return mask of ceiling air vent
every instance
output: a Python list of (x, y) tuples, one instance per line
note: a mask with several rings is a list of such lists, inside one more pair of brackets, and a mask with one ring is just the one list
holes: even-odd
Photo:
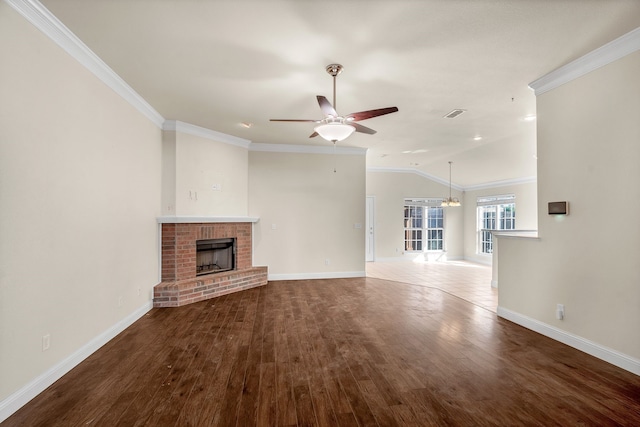
[(455, 109), (453, 110), (444, 116), (444, 118), (454, 118), (465, 112), (467, 110), (461, 109)]

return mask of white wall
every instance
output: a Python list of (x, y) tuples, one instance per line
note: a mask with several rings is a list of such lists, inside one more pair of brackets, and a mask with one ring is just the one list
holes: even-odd
[[(261, 218), (254, 226), (254, 265), (268, 265), (270, 279), (295, 279), (299, 278), (364, 276), (365, 267), (365, 243), (364, 236), (365, 208), (365, 155), (289, 153), (249, 151), (249, 215)], [(355, 224), (361, 224), (362, 228), (355, 228)], [(324, 263), (328, 258), (329, 266)], [(335, 165), (337, 172), (333, 172)]]
[[(125, 318), (150, 307), (151, 291), (158, 278), (157, 225), (155, 219), (160, 212), (161, 131), (154, 125), (5, 3), (0, 4), (0, 138), (0, 403)], [(42, 337), (50, 333), (50, 350), (42, 351)]]
[[(561, 335), (578, 337), (577, 342), (587, 341), (607, 350), (605, 354), (618, 354), (617, 362), (628, 360), (640, 375), (640, 261), (640, 166), (640, 52), (636, 52), (537, 97), (539, 241), (526, 241), (515, 239), (501, 239), (499, 255), (499, 299), (501, 308), (530, 319), (533, 324), (546, 325)], [(570, 202), (570, 215), (563, 217), (548, 216), (547, 202), (565, 200)], [(557, 303), (565, 304), (565, 320), (554, 318)]]
[(209, 216), (246, 216), (248, 207), (248, 149), (207, 138), (177, 131), (163, 131), (163, 177), (167, 186), (163, 188), (163, 211), (165, 215), (186, 216), (190, 215)]
[[(404, 198), (420, 198), (447, 197), (449, 193), (449, 187), (414, 173), (367, 171), (367, 177), (366, 188), (367, 196), (375, 196), (375, 252), (376, 260), (385, 260), (405, 257), (403, 252), (404, 248)], [(448, 259), (460, 259), (463, 255), (463, 208), (458, 207), (445, 208), (445, 244)], [(462, 202), (462, 206), (466, 205), (466, 196), (461, 192), (452, 189), (452, 197), (458, 197)]]
[(492, 256), (484, 254), (478, 252), (477, 215), (477, 201), (478, 197), (484, 197), (511, 194), (515, 194), (516, 214), (516, 229), (521, 230), (537, 230), (537, 214), (538, 210), (537, 201), (537, 186), (536, 182), (509, 185), (465, 192), (464, 217), (464, 259), (485, 264), (492, 264)]

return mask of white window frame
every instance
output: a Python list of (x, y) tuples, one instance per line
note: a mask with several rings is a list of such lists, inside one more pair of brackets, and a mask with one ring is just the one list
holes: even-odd
[[(442, 198), (415, 198), (404, 200), (404, 246), (405, 252), (444, 252), (445, 218), (444, 210), (441, 206), (442, 202)], [(412, 217), (407, 217), (407, 209), (421, 211), (421, 217), (417, 220), (410, 221)], [(441, 213), (441, 217), (429, 218), (429, 210), (433, 208), (435, 212)], [(437, 227), (430, 227), (435, 219)], [(435, 242), (436, 248), (431, 250)], [(435, 235), (435, 238), (431, 237)]]
[[(477, 197), (477, 254), (491, 255), (493, 251), (493, 230), (502, 230), (515, 229), (516, 209), (516, 202), (514, 194), (504, 194), (506, 195), (488, 196)], [(486, 213), (492, 214), (488, 219)]]

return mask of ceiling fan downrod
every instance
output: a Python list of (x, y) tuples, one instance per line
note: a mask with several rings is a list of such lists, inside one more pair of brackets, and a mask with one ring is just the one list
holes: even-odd
[(328, 74), (330, 74), (333, 78), (333, 107), (336, 111), (337, 110), (336, 99), (336, 77), (342, 72), (343, 68), (344, 67), (340, 64), (330, 64), (326, 66), (326, 70)]

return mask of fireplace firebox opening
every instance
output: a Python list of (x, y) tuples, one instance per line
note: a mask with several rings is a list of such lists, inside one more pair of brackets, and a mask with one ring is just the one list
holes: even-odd
[(216, 273), (233, 270), (235, 269), (236, 238), (225, 238), (223, 239), (216, 239), (200, 240), (196, 241), (196, 275), (202, 275)]

